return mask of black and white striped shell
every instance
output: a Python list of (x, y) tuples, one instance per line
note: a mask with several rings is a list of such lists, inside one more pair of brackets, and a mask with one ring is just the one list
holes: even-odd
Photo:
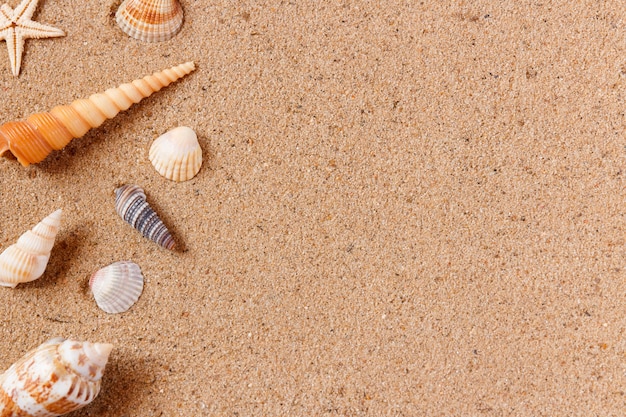
[(13, 417), (56, 417), (84, 407), (94, 400), (100, 391), (101, 379), (113, 345), (105, 343), (94, 343), (54, 338), (27, 353), (0, 376), (0, 416)]
[(165, 225), (155, 212), (146, 201), (146, 196), (143, 189), (136, 185), (123, 185), (115, 190), (116, 197), (115, 204), (116, 211), (124, 220), (141, 233), (145, 237), (157, 243), (161, 246), (167, 249), (173, 250), (175, 246), (175, 241)]

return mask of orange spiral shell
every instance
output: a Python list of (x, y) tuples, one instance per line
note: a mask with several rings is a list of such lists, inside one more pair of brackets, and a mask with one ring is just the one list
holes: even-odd
[(25, 120), (8, 122), (0, 126), (0, 155), (9, 150), (23, 166), (42, 161), (53, 150), (59, 150), (65, 147), (72, 139), (81, 137), (91, 129), (99, 126), (106, 120), (112, 118), (121, 111), (128, 109), (131, 105), (140, 101), (193, 71), (196, 67), (192, 61), (161, 71), (115, 88), (108, 89), (103, 93), (95, 94), (86, 99), (79, 99), (70, 104), (55, 107), (49, 112), (33, 114)]

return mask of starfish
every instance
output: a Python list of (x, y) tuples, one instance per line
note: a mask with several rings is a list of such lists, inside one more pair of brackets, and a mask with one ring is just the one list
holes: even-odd
[(65, 34), (62, 30), (33, 21), (31, 19), (39, 0), (23, 0), (15, 9), (11, 9), (7, 4), (0, 5), (0, 40), (6, 40), (13, 75), (17, 76), (19, 75), (24, 44), (26, 39), (33, 38), (39, 39), (44, 38), (65, 36)]

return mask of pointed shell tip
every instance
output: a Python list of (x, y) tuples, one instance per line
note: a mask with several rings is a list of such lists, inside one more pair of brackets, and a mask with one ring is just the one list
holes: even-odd
[(95, 343), (94, 347), (96, 351), (100, 356), (104, 358), (108, 358), (114, 346), (113, 344), (107, 343)]

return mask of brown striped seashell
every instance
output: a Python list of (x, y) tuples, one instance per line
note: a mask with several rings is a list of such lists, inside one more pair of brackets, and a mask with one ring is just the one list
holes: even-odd
[(127, 35), (139, 40), (149, 42), (158, 42), (167, 40), (173, 37), (181, 28), (183, 21), (183, 10), (178, 0), (125, 0), (120, 6), (116, 13), (116, 22)]
[(26, 232), (19, 238), (17, 242), (4, 250), (0, 255), (0, 286), (10, 287), (14, 287), (21, 283), (30, 282), (42, 276), (46, 268), (56, 236), (60, 227), (62, 214), (62, 210), (59, 209), (48, 216), (30, 230)]
[(94, 343), (54, 338), (27, 353), (0, 376), (0, 417), (56, 417), (77, 410), (91, 403), (98, 394), (101, 387), (101, 379), (113, 345), (104, 343)]
[(129, 108), (132, 104), (140, 101), (193, 71), (195, 67), (194, 62), (188, 62), (122, 85), (117, 88), (111, 88), (100, 94), (95, 94), (86, 99), (77, 100), (69, 105), (57, 106), (49, 112), (34, 114), (24, 121), (8, 122), (0, 126), (0, 155), (9, 150), (23, 166), (42, 161), (52, 150), (59, 150), (63, 148), (74, 138), (81, 137), (91, 129), (99, 126), (106, 120), (112, 118), (120, 112)]
[(175, 246), (175, 242), (171, 234), (162, 221), (146, 200), (146, 196), (143, 189), (136, 185), (124, 185), (115, 190), (116, 195), (115, 206), (117, 212), (124, 220), (141, 233), (145, 237), (157, 243), (166, 249), (173, 250)]
[(105, 267), (94, 273), (89, 280), (89, 284), (97, 304), (104, 311), (112, 314), (126, 312), (130, 307), (136, 303), (143, 290), (144, 279), (139, 266), (135, 263), (128, 261), (119, 261)]
[(157, 138), (153, 143), (149, 152), (149, 159), (159, 174), (170, 180), (179, 182), (186, 181), (192, 178), (199, 172), (202, 162), (202, 151), (198, 141), (196, 133), (190, 127), (180, 126), (165, 133)]

